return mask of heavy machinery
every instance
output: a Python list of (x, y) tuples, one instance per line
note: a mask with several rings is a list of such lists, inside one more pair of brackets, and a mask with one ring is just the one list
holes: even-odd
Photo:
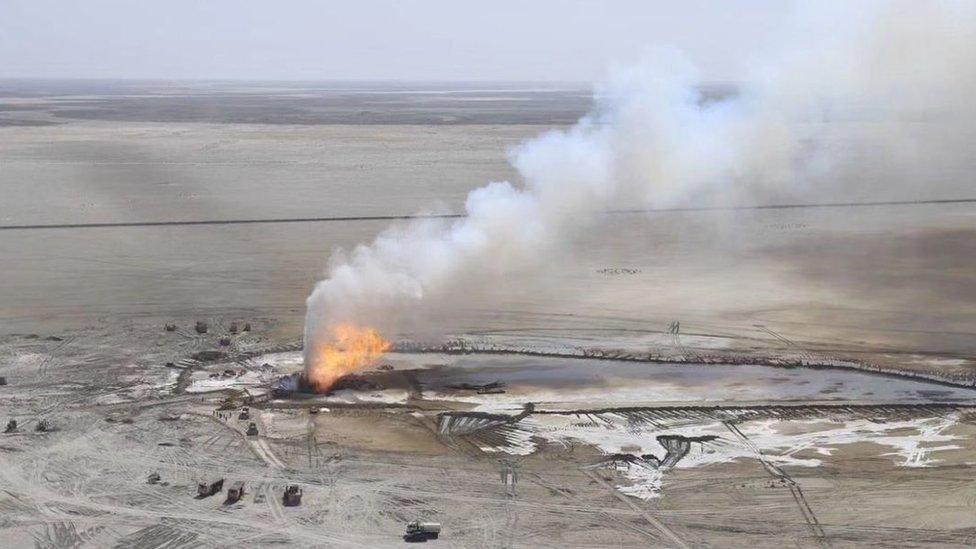
[(238, 416), (239, 421), (240, 420), (250, 420), (249, 409), (248, 407), (243, 407), (240, 412)]
[(258, 436), (259, 432), (256, 424), (257, 423), (251, 422), (248, 427), (247, 432), (246, 431), (247, 436)]
[(302, 489), (297, 485), (288, 485), (283, 495), (283, 506), (296, 506), (300, 505), (302, 496)]
[(245, 485), (243, 481), (234, 482), (228, 490), (226, 499), (227, 503), (232, 503), (236, 502), (242, 498), (245, 492)]
[(4, 432), (7, 433), (11, 433), (17, 431), (17, 429), (18, 425), (16, 420), (12, 419), (10, 420), (9, 420), (7, 424)]
[(198, 483), (198, 496), (203, 497), (207, 497), (218, 493), (222, 490), (224, 478), (208, 481), (203, 480)]
[(405, 541), (425, 541), (429, 539), (438, 539), (441, 528), (440, 523), (432, 522), (412, 521), (407, 524), (406, 533), (404, 537)]

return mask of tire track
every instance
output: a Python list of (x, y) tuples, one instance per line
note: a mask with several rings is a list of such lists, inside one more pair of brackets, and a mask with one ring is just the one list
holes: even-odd
[(749, 448), (754, 452), (769, 474), (785, 483), (788, 487), (804, 519), (814, 536), (821, 544), (829, 546), (823, 529), (806, 499), (798, 483), (789, 475), (779, 467), (769, 461), (759, 447), (754, 443), (732, 422), (724, 422), (725, 426)]
[(274, 522), (279, 525), (284, 525), (288, 523), (281, 503), (276, 496), (270, 483), (264, 484), (264, 491), (265, 499)]
[(625, 504), (630, 507), (641, 516), (675, 546), (684, 549), (690, 549), (690, 546), (662, 522), (645, 511), (629, 498), (618, 491), (601, 477), (591, 471), (584, 469), (580, 469), (583, 473), (610, 491), (612, 495)]

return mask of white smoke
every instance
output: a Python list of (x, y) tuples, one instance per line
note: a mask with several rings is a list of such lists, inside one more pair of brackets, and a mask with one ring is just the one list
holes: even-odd
[[(334, 323), (349, 321), (395, 331), (417, 316), (436, 309), (447, 295), (455, 299), (512, 266), (543, 262), (580, 232), (600, 224), (604, 211), (616, 208), (658, 208), (736, 204), (801, 197), (886, 198), (925, 198), (961, 188), (956, 174), (974, 167), (972, 145), (976, 83), (976, 3), (914, 1), (861, 3), (855, 8), (798, 15), (798, 28), (785, 33), (780, 48), (753, 63), (754, 71), (742, 78), (738, 93), (715, 97), (701, 91), (702, 76), (680, 51), (664, 47), (650, 49), (638, 66), (616, 69), (595, 89), (593, 111), (569, 129), (549, 132), (518, 147), (510, 157), (523, 183), (495, 182), (470, 192), (465, 205), (467, 216), (456, 220), (422, 219), (388, 228), (371, 243), (333, 256), (327, 278), (319, 283), (307, 301), (306, 348), (311, 351)], [(853, 127), (868, 118), (872, 122), (859, 141), (838, 143), (827, 138), (841, 126)], [(915, 123), (943, 117), (936, 130), (915, 131)]]

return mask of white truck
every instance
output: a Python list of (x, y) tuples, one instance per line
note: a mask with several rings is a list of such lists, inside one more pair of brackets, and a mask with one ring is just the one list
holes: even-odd
[(412, 521), (407, 524), (405, 539), (408, 541), (425, 541), (428, 539), (438, 539), (441, 528), (441, 523), (432, 522)]

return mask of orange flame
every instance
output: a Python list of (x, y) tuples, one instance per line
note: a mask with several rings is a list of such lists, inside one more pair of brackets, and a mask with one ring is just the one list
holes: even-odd
[(377, 330), (358, 326), (350, 323), (342, 323), (331, 327), (330, 336), (327, 341), (315, 347), (308, 359), (306, 370), (308, 380), (317, 392), (327, 392), (338, 379), (349, 373), (371, 366), (393, 346), (382, 337)]

